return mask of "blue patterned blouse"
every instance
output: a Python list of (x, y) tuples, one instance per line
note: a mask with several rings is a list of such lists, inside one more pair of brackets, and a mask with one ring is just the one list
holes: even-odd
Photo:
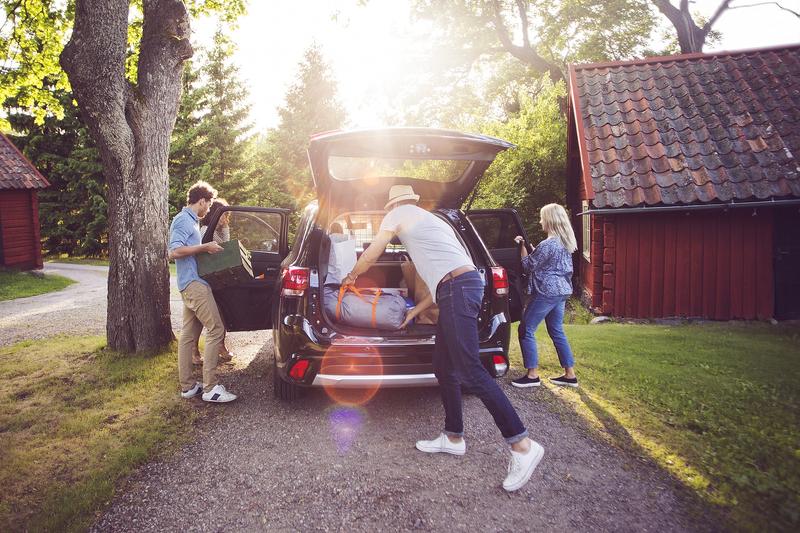
[(522, 268), (527, 279), (526, 294), (540, 294), (544, 296), (563, 296), (572, 294), (573, 290), (571, 281), (573, 270), (571, 255), (563, 246), (558, 237), (552, 237), (544, 240), (537, 246), (533, 252), (522, 259)]

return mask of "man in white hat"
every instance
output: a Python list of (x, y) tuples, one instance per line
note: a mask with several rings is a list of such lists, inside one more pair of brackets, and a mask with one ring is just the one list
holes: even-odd
[(377, 261), (393, 237), (397, 236), (404, 245), (422, 279), (430, 290), (431, 300), (419, 303), (407, 315), (403, 327), (435, 300), (440, 310), (433, 364), (440, 386), (445, 415), (444, 431), (434, 440), (416, 442), (416, 448), (424, 452), (464, 455), (466, 448), (463, 432), (461, 384), (468, 384), (492, 415), (503, 436), (511, 447), (512, 458), (503, 487), (509, 491), (517, 490), (527, 483), (544, 453), (542, 446), (528, 438), (528, 433), (509, 400), (481, 363), (479, 357), (478, 316), (484, 292), (484, 281), (453, 230), (445, 221), (416, 205), (420, 198), (409, 185), (395, 185), (390, 190), (384, 218), (377, 236), (361, 256), (342, 284), (352, 284)]

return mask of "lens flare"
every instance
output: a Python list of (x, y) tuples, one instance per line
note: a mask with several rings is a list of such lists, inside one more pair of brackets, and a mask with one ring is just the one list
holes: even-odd
[[(326, 353), (323, 358), (320, 370), (320, 374), (340, 376), (355, 376), (372, 375), (377, 377), (383, 375), (383, 363), (379, 353), (373, 347), (368, 347), (364, 352), (356, 354), (342, 353), (341, 348), (334, 344)], [(351, 407), (364, 405), (372, 399), (379, 389), (379, 385), (374, 384), (358, 388), (342, 387), (331, 385), (325, 385), (324, 389), (327, 395), (338, 404)]]
[(346, 454), (350, 449), (356, 440), (363, 424), (364, 416), (358, 408), (348, 407), (336, 407), (329, 413), (329, 420), (331, 435), (339, 454)]

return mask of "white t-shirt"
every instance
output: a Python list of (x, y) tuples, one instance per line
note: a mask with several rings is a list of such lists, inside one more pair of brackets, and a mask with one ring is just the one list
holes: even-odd
[(458, 240), (452, 227), (435, 215), (415, 205), (402, 205), (391, 210), (383, 219), (380, 229), (390, 231), (396, 234), (405, 247), (419, 274), (428, 287), (435, 303), (436, 299), (436, 289), (439, 283), (446, 274), (460, 267), (467, 266), (474, 266), (472, 259)]

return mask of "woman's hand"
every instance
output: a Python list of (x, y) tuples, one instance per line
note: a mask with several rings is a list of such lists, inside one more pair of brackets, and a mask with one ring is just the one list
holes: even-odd
[(522, 245), (526, 242), (525, 241), (523, 237), (518, 235), (514, 238), (514, 242), (518, 245)]

